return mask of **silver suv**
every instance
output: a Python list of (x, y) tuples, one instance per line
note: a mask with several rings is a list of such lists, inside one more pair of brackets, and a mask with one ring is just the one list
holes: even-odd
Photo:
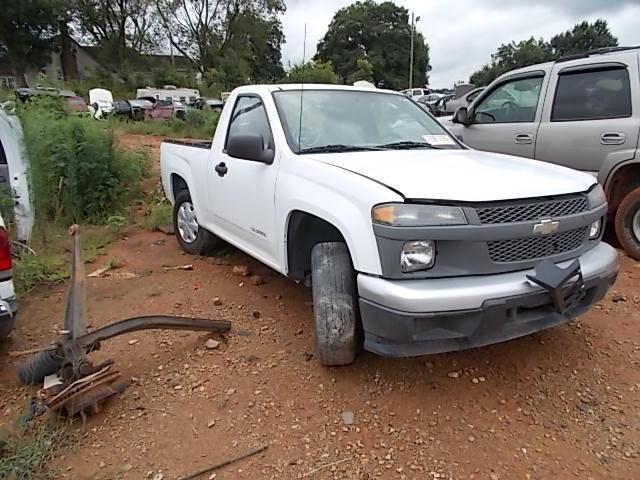
[(593, 174), (604, 187), (609, 201), (608, 219), (614, 220), (618, 239), (628, 254), (640, 261), (640, 156), (639, 147), (640, 123), (640, 47), (613, 47), (598, 50), (508, 72), (494, 81), (469, 106), (458, 109), (448, 125), (449, 129), (468, 145), (477, 149), (521, 156), (563, 165)]

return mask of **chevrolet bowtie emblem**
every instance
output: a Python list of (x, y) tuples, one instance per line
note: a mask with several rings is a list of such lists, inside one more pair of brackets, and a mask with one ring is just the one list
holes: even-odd
[(539, 222), (533, 226), (533, 233), (541, 235), (549, 235), (554, 233), (558, 230), (559, 226), (559, 221), (553, 221), (550, 219), (544, 219)]

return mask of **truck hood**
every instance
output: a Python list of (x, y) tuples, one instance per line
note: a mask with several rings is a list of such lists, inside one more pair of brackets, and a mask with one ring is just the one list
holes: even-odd
[(557, 165), (511, 156), (474, 150), (397, 150), (393, 151), (368, 151), (362, 152), (313, 155), (312, 159), (350, 171), (373, 180), (401, 193), (405, 198), (479, 202), (559, 195), (586, 191), (596, 182), (593, 176)]

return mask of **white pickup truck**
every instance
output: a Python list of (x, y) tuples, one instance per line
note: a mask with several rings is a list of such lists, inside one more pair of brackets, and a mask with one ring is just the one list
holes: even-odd
[(212, 142), (164, 141), (161, 148), (162, 181), (167, 198), (173, 203), (176, 237), (183, 250), (193, 254), (207, 253), (221, 238), (294, 280), (310, 280), (313, 295), (316, 353), (322, 365), (350, 364), (361, 347), (384, 356), (408, 356), (459, 350), (511, 339), (564, 323), (594, 305), (614, 282), (618, 271), (616, 250), (601, 241), (606, 204), (603, 191), (592, 176), (552, 164), (469, 149), (407, 96), (389, 91), (341, 86), (307, 85), (244, 86), (233, 91), (224, 108)]

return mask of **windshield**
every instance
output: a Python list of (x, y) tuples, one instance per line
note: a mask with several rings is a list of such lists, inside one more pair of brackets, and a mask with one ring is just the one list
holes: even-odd
[(273, 93), (276, 104), (290, 148), (296, 153), (303, 153), (420, 148), (460, 149), (459, 145), (438, 122), (406, 96), (373, 91), (339, 90), (282, 90)]

